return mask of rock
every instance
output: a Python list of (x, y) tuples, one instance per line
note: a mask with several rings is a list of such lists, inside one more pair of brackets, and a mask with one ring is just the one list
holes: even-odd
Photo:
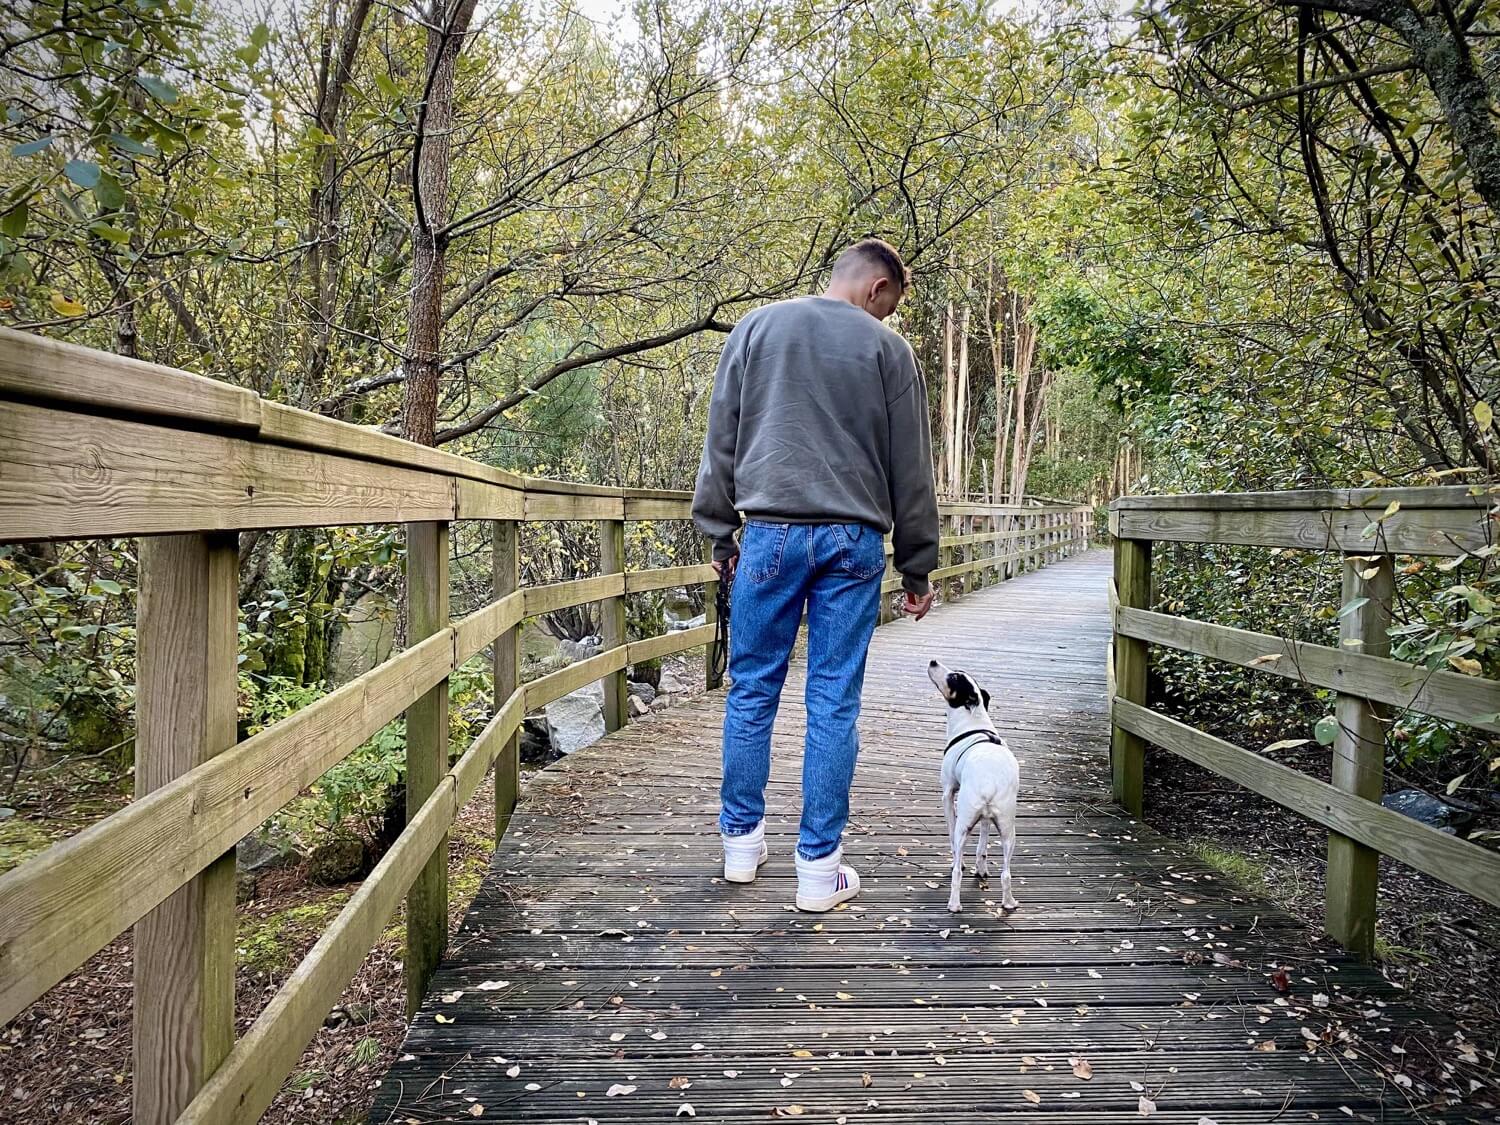
[(337, 885), (361, 878), (367, 871), (366, 848), (364, 842), (352, 836), (337, 836), (314, 848), (308, 859), (308, 878), (311, 882), (326, 885)]
[(687, 691), (688, 687), (682, 682), (674, 672), (665, 670), (662, 673), (659, 688), (661, 694), (681, 694)]
[(528, 717), (523, 720), (520, 736), (519, 755), (522, 762), (532, 765), (547, 765), (558, 757), (553, 747), (547, 721), (544, 717)]
[(639, 718), (651, 713), (651, 707), (639, 696), (633, 694), (628, 697), (628, 708), (629, 712), (632, 717)]
[(603, 714), (603, 688), (601, 683), (595, 682), (546, 705), (545, 710), (552, 746), (563, 755), (570, 754), (604, 737), (606, 732)]
[(16, 809), (6, 807), (4, 808), (0, 808), (0, 822), (10, 819), (16, 815)]
[(1381, 805), (1451, 835), (1466, 836), (1474, 818), (1472, 813), (1449, 804), (1420, 790), (1406, 789), (1383, 796)]
[(564, 639), (559, 642), (559, 650), (568, 664), (590, 658), (598, 654), (602, 649), (602, 637), (595, 635), (591, 635), (576, 641), (569, 639)]
[(301, 861), (301, 857), (288, 837), (272, 831), (258, 831), (242, 839), (236, 847), (237, 866), (240, 870), (253, 873), (295, 864)]
[(656, 697), (656, 689), (651, 684), (640, 682), (629, 682), (628, 687), (628, 693), (633, 698), (638, 698), (644, 703), (649, 705)]
[(706, 624), (706, 615), (700, 614), (692, 618), (670, 622), (669, 631), (682, 631), (699, 627)]

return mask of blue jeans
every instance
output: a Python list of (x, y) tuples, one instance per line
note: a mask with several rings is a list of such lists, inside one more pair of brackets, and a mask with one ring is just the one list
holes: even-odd
[(881, 533), (858, 524), (788, 524), (750, 521), (741, 535), (741, 552), (732, 589), (729, 671), (730, 681), (723, 732), (722, 832), (729, 836), (748, 834), (763, 819), (770, 764), (771, 734), (804, 606), (808, 617), (808, 655), (805, 697), (807, 721), (803, 766), (803, 802), (798, 851), (806, 859), (822, 858), (837, 850), (848, 818), (850, 790), (858, 751), (857, 725), (868, 646), (877, 618), (885, 555)]

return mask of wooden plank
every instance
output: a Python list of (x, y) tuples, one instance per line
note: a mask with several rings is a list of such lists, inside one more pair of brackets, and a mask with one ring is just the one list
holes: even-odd
[(126, 536), (257, 528), (317, 526), (449, 518), (455, 509), (452, 478), (224, 436), (9, 403), (0, 412), (0, 541)]
[(81, 407), (110, 414), (130, 413), (182, 420), (235, 430), (254, 430), (261, 425), (261, 400), (254, 392), (217, 380), (158, 365), (7, 328), (0, 328), (0, 395), (38, 403), (60, 404), (65, 410)]
[[(1326, 929), (1351, 952), (1367, 960), (1374, 957), (1379, 853), (1340, 833), (1329, 832), (1326, 877)], [(1392, 618), (1394, 579), (1391, 555), (1380, 556), (1372, 565), (1365, 557), (1344, 558), (1340, 626), (1341, 651), (1358, 651), (1374, 658), (1387, 657), (1391, 648), (1388, 631)], [(1341, 692), (1334, 703), (1338, 729), (1333, 745), (1332, 784), (1347, 793), (1378, 804), (1382, 797), (1385, 748), (1385, 725), (1375, 707), (1362, 697)], [(1361, 577), (1366, 570), (1375, 572), (1367, 579)]]
[(1488, 544), (1490, 519), (1483, 509), (1469, 508), (1403, 508), (1366, 534), (1378, 512), (1325, 509), (1309, 510), (1193, 510), (1121, 509), (1117, 512), (1120, 537), (1181, 542), (1205, 542), (1370, 554), (1378, 552), (1451, 557), (1476, 551)]
[[(357, 425), (269, 401), (261, 401), (262, 419), (258, 437), (263, 441), (438, 473), (519, 493), (524, 486), (521, 476), (474, 460), (387, 434), (376, 428)], [(476, 495), (488, 491), (481, 488)]]
[(626, 573), (625, 587), (626, 593), (639, 593), (658, 589), (715, 582), (713, 569), (706, 563), (651, 569)]
[(665, 633), (655, 637), (629, 642), (627, 662), (633, 664), (687, 650), (713, 641), (716, 628), (714, 624), (709, 623), (692, 628)]
[(617, 573), (535, 587), (525, 588), (525, 616), (529, 618), (561, 608), (585, 604), (620, 595), (625, 592), (625, 577)]
[[(524, 607), (525, 591), (513, 588), (508, 593), (453, 624), (454, 636), (454, 668), (460, 666), (520, 622), (525, 616)], [(495, 589), (501, 585), (497, 578)], [(499, 524), (511, 521), (494, 521)]]
[[(622, 646), (627, 642), (625, 594), (626, 590), (624, 528), (624, 520), (604, 520), (599, 522), (600, 559), (600, 576), (618, 575), (620, 579), (620, 593), (600, 601), (600, 635), (603, 648), (609, 650)], [(628, 721), (626, 676), (622, 668), (603, 677), (603, 711), (606, 733), (621, 729)]]
[(523, 517), (526, 521), (624, 519), (624, 500), (618, 496), (543, 492), (531, 491), (532, 482), (528, 480)]
[(1445, 834), (1366, 799), (1343, 792), (1329, 784), (1117, 696), (1114, 702), (1114, 721), (1137, 736), (1200, 765), (1310, 819), (1494, 905), (1500, 905), (1500, 854)]
[[(211, 536), (187, 535), (146, 539), (140, 547), (136, 764), (134, 787), (139, 800), (233, 746), (236, 736), (238, 537), (222, 533)], [(136, 1125), (162, 1125), (174, 1121), (231, 1049), (234, 1037), (235, 903), (235, 852), (230, 848), (137, 923), (133, 943), (133, 1119)]]
[[(504, 631), (495, 635), (492, 657), (493, 689), (497, 717), (514, 703), (517, 708), (524, 708), (524, 693), (520, 685), (521, 653), (521, 629), (522, 610), (518, 609), (515, 620), (508, 622)], [(524, 606), (525, 593), (520, 588), (520, 525), (513, 519), (492, 524), (492, 584), (498, 602), (509, 602)], [(504, 838), (519, 796), (519, 731), (521, 720), (518, 716), (513, 727), (503, 735), (504, 743), (496, 749), (494, 779), (495, 828), (497, 845)]]
[(624, 518), (629, 521), (660, 520), (685, 520), (691, 518), (691, 495), (684, 499), (658, 499), (638, 498), (627, 496), (624, 501)]
[(1353, 650), (1346, 651), (1142, 609), (1120, 607), (1117, 626), (1122, 634), (1183, 651), (1190, 651), (1310, 685), (1364, 697), (1404, 710), (1412, 710), (1500, 733), (1500, 721), (1475, 721), (1500, 712), (1500, 681), (1429, 668)]
[(566, 481), (541, 477), (527, 476), (522, 479), (526, 492), (538, 495), (560, 495), (587, 496), (619, 499), (623, 500), (626, 491), (622, 487), (583, 482)]
[(1295, 511), (1335, 509), (1357, 509), (1379, 513), (1394, 501), (1407, 508), (1486, 508), (1500, 496), (1500, 485), (1448, 485), (1438, 486), (1320, 490), (1315, 489), (1256, 492), (1123, 496), (1112, 502), (1110, 510)]
[(424, 691), (452, 671), (453, 634), (446, 629), (132, 804), (0, 876), (0, 1024), (4, 1023), (147, 913), (401, 712)]
[(517, 519), (522, 517), (525, 510), (526, 494), (519, 490), (485, 482), (455, 478), (455, 510), (457, 519)]
[(620, 647), (606, 651), (525, 684), (525, 709), (531, 711), (599, 679), (607, 674), (624, 668), (628, 662), (626, 647)]
[(691, 503), (694, 497), (693, 489), (627, 488), (619, 489), (625, 499), (675, 501)]
[[(1137, 735), (1116, 721), (1112, 721), (1111, 744), (1112, 791), (1115, 801), (1136, 817), (1143, 814), (1145, 745)], [(1144, 607), (1150, 600), (1152, 545), (1150, 541), (1117, 538), (1114, 549), (1114, 590), (1121, 606)], [(1139, 704), (1147, 703), (1149, 652), (1145, 643), (1116, 632), (1113, 639), (1114, 699)]]
[[(407, 895), (406, 938), (403, 959), (408, 1016), (418, 1009), (427, 984), (446, 947), (448, 924), (448, 849), (446, 833), (437, 839)], [(449, 527), (440, 521), (407, 524), (406, 582), (409, 637), (415, 642), (448, 630), (450, 582)], [(409, 826), (439, 786), (448, 769), (449, 718), (449, 684), (446, 676), (411, 704), (406, 711), (406, 813)]]

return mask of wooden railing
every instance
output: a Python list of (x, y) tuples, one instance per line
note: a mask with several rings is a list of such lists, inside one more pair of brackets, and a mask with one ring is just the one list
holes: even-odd
[[(1111, 757), (1115, 800), (1140, 817), (1147, 743), (1184, 757), (1328, 828), (1327, 930), (1347, 948), (1368, 958), (1373, 952), (1379, 855), (1387, 855), (1492, 904), (1500, 905), (1500, 855), (1382, 807), (1386, 720), (1382, 709), (1410, 710), (1500, 733), (1500, 682), (1389, 658), (1397, 556), (1461, 557), (1485, 551), (1493, 540), (1496, 488), (1447, 487), (1123, 497), (1110, 507), (1115, 560), (1111, 597), (1114, 633), (1109, 660), (1112, 727)], [(1152, 542), (1231, 544), (1342, 553), (1344, 559), (1338, 649), (1161, 613), (1152, 609)], [(1189, 652), (1338, 693), (1330, 784), (1168, 717), (1147, 705), (1147, 660), (1151, 645)]]
[[(608, 729), (625, 724), (627, 665), (702, 646), (714, 687), (714, 575), (707, 563), (626, 571), (625, 522), (689, 519), (690, 492), (602, 487), (526, 477), (271, 402), (223, 382), (0, 329), (0, 542), (142, 536), (139, 562), (136, 798), (130, 805), (0, 877), (0, 1025), (134, 925), (134, 1116), (137, 1123), (257, 1121), (405, 896), (407, 1001), (414, 1009), (443, 949), (447, 934), (446, 837), (457, 813), (494, 766), (497, 839), (506, 829), (518, 792), (517, 732), (527, 711), (602, 679)], [(379, 523), (406, 525), (408, 647), (372, 670), (243, 742), (236, 737), (237, 534), (241, 530)], [(407, 821), (406, 828), (244, 1035), (234, 1041), (234, 846), (368, 738), (404, 713), (407, 719)], [(1087, 543), (1087, 513), (1068, 505), (944, 507), (943, 565), (932, 577), (958, 591), (1060, 558)], [(521, 521), (599, 521), (598, 576), (522, 589), (517, 550)], [(551, 674), (520, 682), (519, 627), (532, 616), (597, 601), (605, 650)], [(449, 525), (461, 519), (491, 522), (494, 600), (458, 621), (449, 617)], [(448, 676), (489, 646), (494, 669), (494, 715), (472, 743), (450, 764)], [(626, 634), (625, 596), (690, 583), (705, 586), (705, 625), (635, 640)]]

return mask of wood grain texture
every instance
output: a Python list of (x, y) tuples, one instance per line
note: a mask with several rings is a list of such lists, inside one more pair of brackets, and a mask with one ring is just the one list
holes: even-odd
[(691, 518), (691, 495), (684, 498), (644, 498), (627, 495), (624, 500), (624, 519), (631, 521), (662, 520), (685, 520)]
[(1380, 552), (1450, 557), (1472, 552), (1486, 546), (1491, 538), (1486, 510), (1471, 508), (1403, 508), (1377, 525), (1373, 522), (1382, 512), (1339, 509), (1118, 509), (1118, 535), (1127, 538), (1182, 542), (1218, 543), (1370, 554)]
[(628, 594), (702, 583), (712, 584), (715, 580), (715, 573), (707, 562), (666, 568), (660, 568), (629, 572), (626, 577), (625, 588)]
[(455, 478), (455, 519), (518, 519), (524, 516), (526, 494), (518, 489), (485, 482)]
[(525, 617), (533, 617), (562, 608), (590, 603), (621, 595), (626, 591), (626, 580), (623, 574), (613, 573), (589, 578), (528, 588), (524, 590)]
[(0, 411), (0, 541), (125, 536), (257, 528), (320, 526), (451, 518), (454, 507), (454, 486), (450, 477), (218, 435), (7, 402)]
[(710, 622), (703, 625), (688, 629), (674, 631), (651, 638), (631, 641), (628, 646), (627, 662), (632, 664), (684, 651), (714, 641), (715, 625)]
[[(1145, 746), (1138, 735), (1114, 720), (1111, 737), (1112, 789), (1115, 801), (1136, 816), (1143, 814)], [(1112, 598), (1117, 598), (1120, 606), (1143, 607), (1149, 602), (1151, 583), (1152, 546), (1150, 541), (1117, 538), (1114, 545), (1114, 566)], [(1114, 699), (1146, 704), (1149, 655), (1146, 643), (1117, 632), (1113, 638)]]
[[(497, 602), (524, 602), (524, 594), (520, 589), (520, 526), (514, 521), (495, 521), (492, 527), (492, 583)], [(519, 795), (519, 718), (514, 728), (504, 735), (504, 742), (496, 751), (494, 776), (495, 834), (497, 842), (504, 837)], [(492, 655), (493, 692), (498, 715), (514, 696), (525, 697), (520, 690), (521, 649), (520, 610), (504, 631), (495, 636)]]
[(1160, 714), (1116, 697), (1115, 721), (1156, 746), (1171, 751), (1365, 845), (1494, 905), (1500, 905), (1500, 855), (1432, 828), (1386, 808)]
[[(1337, 831), (1329, 833), (1326, 878), (1326, 923), (1328, 932), (1352, 952), (1368, 960), (1374, 957), (1379, 852)], [(1361, 696), (1340, 692), (1336, 697), (1334, 710), (1339, 728), (1332, 747), (1331, 783), (1345, 792), (1378, 805), (1384, 789), (1385, 724), (1381, 710)], [(1392, 619), (1394, 576), (1391, 556), (1383, 555), (1373, 563), (1363, 557), (1344, 558), (1339, 632), (1341, 651), (1356, 651), (1376, 659), (1387, 657), (1391, 648), (1388, 632)]]
[(1394, 501), (1407, 508), (1485, 509), (1500, 496), (1500, 489), (1493, 485), (1448, 485), (1437, 486), (1319, 490), (1315, 489), (1258, 492), (1123, 496), (1111, 503), (1111, 510), (1307, 511), (1327, 509), (1351, 509), (1378, 514)]
[(0, 1023), (4, 1023), (170, 895), (401, 712), (424, 691), (447, 675), (452, 666), (453, 634), (446, 629), (296, 713), (46, 851), (0, 877)]
[[(600, 557), (600, 576), (619, 575), (621, 593), (600, 601), (600, 635), (603, 648), (609, 650), (626, 644), (626, 609), (623, 593), (628, 586), (624, 577), (625, 561), (624, 520), (603, 520), (599, 525)], [(610, 673), (603, 678), (603, 711), (606, 733), (623, 728), (628, 718), (626, 675), (623, 667), (618, 671)]]
[(1121, 607), (1117, 626), (1124, 635), (1183, 651), (1195, 652), (1273, 675), (1374, 700), (1402, 710), (1412, 710), (1500, 733), (1500, 721), (1477, 721), (1500, 712), (1500, 682), (1383, 658), (1356, 650), (1345, 651), (1148, 610)]
[[(865, 887), (847, 909), (813, 917), (791, 911), (806, 670), (794, 663), (773, 736), (767, 826), (771, 857), (754, 884), (731, 887), (720, 878), (716, 809), (722, 694), (706, 694), (633, 724), (532, 777), (506, 840), (378, 1093), (370, 1122), (468, 1119), (549, 1122), (639, 1123), (674, 1119), (684, 1103), (702, 1120), (748, 1125), (796, 1103), (808, 1120), (873, 1117), (900, 1124), (1026, 1120), (1049, 1125), (1116, 1125), (1141, 1120), (1132, 1081), (1149, 1081), (1160, 1122), (1265, 1125), (1290, 1101), (1299, 1119), (1416, 1121), (1399, 1091), (1361, 1061), (1296, 1051), (1302, 1018), (1279, 1016), (1260, 1026), (1257, 1008), (1278, 998), (1265, 975), (1290, 959), (1310, 981), (1337, 981), (1341, 1002), (1385, 1005), (1383, 1024), (1438, 1020), (1341, 952), (1309, 953), (1295, 921), (1266, 901), (1226, 884), (1175, 844), (1109, 807), (1103, 664), (1107, 555), (1097, 551), (938, 607), (923, 624), (877, 629), (868, 664), (851, 821), (843, 844)], [(1001, 918), (995, 888), (965, 877), (963, 914), (946, 913), (947, 861), (937, 782), (944, 712), (924, 673), (934, 637), (946, 659), (969, 670), (994, 694), (993, 714), (1020, 759), (1023, 783), (1015, 864), (1020, 910)], [(1089, 1058), (1094, 1076), (1086, 1083), (1073, 1076), (1070, 1054)], [(1462, 1108), (1433, 1112), (1432, 1120), (1464, 1121)], [(1250, 1050), (1263, 1038), (1279, 1042), (1271, 1055)]]
[[(403, 961), (409, 1015), (415, 1011), (447, 941), (448, 869), (447, 837), (445, 833), (436, 840), (407, 895), (406, 940)], [(418, 643), (432, 635), (448, 630), (450, 590), (449, 536), (446, 522), (425, 522), (406, 525), (406, 598), (409, 639)], [(448, 770), (449, 686), (446, 676), (410, 705), (406, 712), (406, 821), (411, 825)]]
[(618, 496), (543, 492), (531, 491), (526, 491), (523, 517), (526, 521), (624, 519), (624, 500)]
[(608, 674), (623, 669), (627, 662), (627, 650), (622, 646), (601, 653), (525, 684), (525, 706), (528, 711), (536, 709)]
[(128, 412), (237, 430), (256, 430), (261, 424), (261, 399), (253, 392), (219, 381), (171, 368), (6, 328), (0, 328), (0, 396), (109, 413)]
[[(136, 763), (136, 799), (145, 797), (231, 747), (236, 739), (238, 537), (222, 533), (211, 536), (190, 535), (147, 538), (140, 546)], [(133, 1121), (138, 1125), (164, 1125), (173, 1121), (229, 1052), (234, 1032), (235, 853), (229, 848), (136, 924), (133, 945)]]
[[(471, 614), (453, 623), (455, 656), (454, 667), (461, 665), (522, 621), (525, 614), (525, 591), (516, 588), (514, 583), (509, 583), (510, 591)], [(497, 590), (503, 585), (497, 573), (494, 586)], [(494, 521), (498, 525), (505, 525), (510, 521)], [(494, 541), (498, 543), (500, 533), (496, 532)]]

